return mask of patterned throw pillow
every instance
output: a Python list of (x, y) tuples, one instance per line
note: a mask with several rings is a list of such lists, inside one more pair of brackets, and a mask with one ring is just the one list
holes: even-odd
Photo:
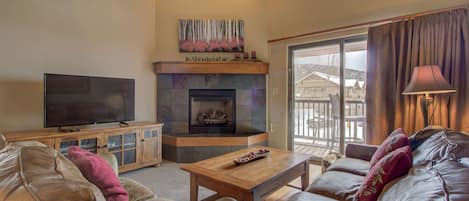
[(410, 146), (405, 146), (395, 150), (387, 155), (376, 163), (374, 167), (373, 166), (355, 195), (354, 201), (376, 201), (384, 187), (388, 183), (397, 178), (407, 174), (412, 166), (412, 151)]
[(394, 130), (379, 147), (372, 157), (370, 161), (370, 169), (381, 159), (389, 153), (401, 147), (403, 147), (409, 145), (409, 141), (408, 138), (404, 132), (401, 128), (397, 128), (399, 129)]

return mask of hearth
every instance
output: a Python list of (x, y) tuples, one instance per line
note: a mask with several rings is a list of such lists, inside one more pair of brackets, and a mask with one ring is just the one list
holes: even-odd
[(212, 133), (235, 133), (236, 129), (236, 89), (189, 89), (189, 134)]

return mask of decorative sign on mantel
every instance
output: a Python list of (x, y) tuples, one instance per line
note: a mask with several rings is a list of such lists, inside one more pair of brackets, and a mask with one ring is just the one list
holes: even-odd
[(244, 52), (244, 21), (239, 19), (178, 19), (179, 47), (180, 52)]

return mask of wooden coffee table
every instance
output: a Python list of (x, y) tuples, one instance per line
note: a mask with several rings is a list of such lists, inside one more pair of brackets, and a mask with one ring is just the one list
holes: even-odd
[[(198, 187), (203, 186), (218, 193), (204, 200), (213, 200), (220, 197), (227, 196), (232, 197), (240, 201), (257, 201), (262, 199), (284, 186), (296, 178), (301, 177), (301, 189), (305, 190), (309, 184), (309, 164), (310, 156), (304, 154), (294, 153), (273, 148), (267, 147), (254, 147), (230, 153), (191, 164), (184, 165), (180, 168), (190, 173), (190, 201), (198, 201)], [(241, 165), (235, 165), (232, 160), (247, 153), (255, 151), (259, 149), (267, 149), (271, 151), (267, 157)]]

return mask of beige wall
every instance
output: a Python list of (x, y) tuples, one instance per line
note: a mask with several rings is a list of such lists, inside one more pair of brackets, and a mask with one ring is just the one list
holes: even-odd
[(345, 1), (341, 0), (316, 1), (306, 0), (239, 0), (231, 1), (209, 0), (139, 0), (135, 1), (125, 0), (13, 0), (0, 0), (0, 115), (0, 130), (16, 130), (42, 127), (42, 76), (44, 72), (136, 78), (136, 120), (155, 120), (156, 106), (156, 83), (151, 63), (156, 60), (182, 60), (190, 54), (179, 54), (177, 44), (177, 31), (176, 20), (183, 17), (206, 18), (215, 18), (238, 17), (244, 19), (246, 24), (246, 51), (256, 50), (260, 58), (271, 62), (271, 72), (269, 76), (269, 125), (272, 131), (269, 140), (271, 145), (282, 148), (287, 147), (287, 49), (289, 45), (329, 39), (346, 35), (361, 33), (367, 30), (355, 30), (269, 44), (265, 41), (270, 39), (384, 18), (468, 3), (468, 0), (378, 0), (374, 1), (364, 0)]
[[(356, 0), (352, 1), (338, 0), (319, 1), (303, 0), (269, 0), (268, 7), (269, 39), (273, 39), (286, 36), (311, 32), (320, 30), (365, 22), (419, 12), (461, 5), (469, 2), (468, 0), (373, 0)], [(269, 114), (271, 130), (269, 137), (269, 141), (270, 145), (281, 148), (287, 148), (288, 144), (287, 127), (288, 123), (287, 114), (287, 102), (288, 87), (287, 72), (288, 47), (295, 44), (306, 43), (365, 33), (366, 29), (347, 30), (346, 31), (313, 36), (304, 38), (274, 43), (269, 44), (270, 69), (271, 69), (269, 84)]]
[(298, 34), (308, 33), (314, 31), (343, 26), (364, 22), (409, 14), (436, 9), (462, 5), (468, 2), (467, 0), (352, 0), (331, 0), (323, 1), (301, 0), (268, 0), (269, 35), (269, 39), (271, 39)]
[(43, 124), (43, 102), (42, 81), (43, 73), (57, 73), (87, 75), (119, 77), (136, 79), (136, 120), (156, 120), (156, 79), (151, 66), (155, 56), (155, 0), (97, 0), (0, 0), (0, 130), (11, 130), (41, 128)]
[[(177, 19), (182, 18), (225, 18), (230, 17), (243, 19), (245, 22), (245, 51), (249, 52), (253, 50), (257, 51), (258, 57), (264, 60), (267, 60), (267, 44), (268, 36), (266, 4), (267, 0), (199, 0), (195, 1), (191, 0), (157, 0), (156, 16), (157, 38), (157, 59), (167, 61), (184, 60), (185, 56), (195, 55), (206, 56), (210, 56), (214, 55), (213, 53), (205, 54), (179, 54), (178, 47)], [(228, 57), (233, 57), (233, 54), (224, 54)]]

